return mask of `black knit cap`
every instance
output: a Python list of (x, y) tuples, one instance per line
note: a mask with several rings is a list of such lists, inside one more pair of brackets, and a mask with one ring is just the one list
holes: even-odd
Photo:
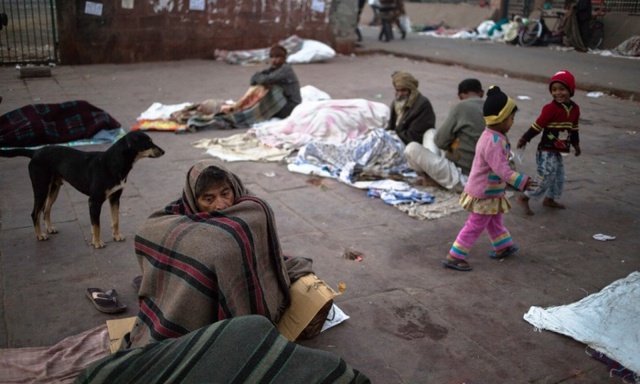
[(468, 78), (470, 79), (466, 79), (459, 83), (458, 88), (458, 94), (462, 94), (471, 92), (476, 93), (481, 93), (482, 91), (482, 86), (479, 80), (472, 78)]
[(504, 93), (501, 90), (498, 86), (491, 86), (488, 90), (486, 99), (483, 106), (483, 112), (487, 125), (492, 125), (500, 123), (506, 119), (509, 115), (517, 110), (515, 102)]

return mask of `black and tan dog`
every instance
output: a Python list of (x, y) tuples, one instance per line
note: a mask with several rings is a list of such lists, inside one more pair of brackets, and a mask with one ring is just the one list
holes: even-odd
[[(92, 229), (92, 244), (96, 249), (106, 246), (100, 237), (100, 218), (101, 208), (105, 200), (109, 199), (112, 225), (112, 233), (115, 241), (124, 241), (125, 237), (119, 231), (119, 202), (127, 176), (136, 161), (144, 157), (156, 158), (164, 155), (164, 150), (154, 144), (148, 135), (139, 131), (132, 131), (120, 139), (104, 152), (92, 152), (82, 151), (69, 147), (56, 145), (48, 146), (35, 150), (23, 149), (0, 150), (0, 156), (5, 157), (25, 156), (30, 158), (29, 170), (34, 196), (34, 206), (31, 214), (37, 240), (48, 240), (48, 234), (58, 233), (50, 219), (51, 208), (57, 197), (64, 180), (80, 192), (89, 196), (89, 209)], [(40, 225), (40, 219), (43, 212), (47, 234), (43, 232)]]

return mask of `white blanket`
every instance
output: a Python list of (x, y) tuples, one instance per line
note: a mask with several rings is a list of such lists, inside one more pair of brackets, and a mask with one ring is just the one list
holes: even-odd
[(389, 107), (384, 104), (363, 99), (343, 99), (341, 100), (326, 100), (305, 102), (297, 106), (289, 117), (281, 121), (268, 122), (248, 130), (260, 141), (269, 146), (287, 149), (291, 148), (298, 149), (311, 141), (336, 144), (345, 142), (363, 135), (370, 128), (385, 128), (390, 115)]
[(636, 373), (640, 373), (640, 272), (635, 271), (625, 278), (616, 281), (597, 293), (590, 295), (575, 303), (567, 305), (550, 307), (545, 309), (534, 306), (524, 315), (524, 319), (537, 328), (553, 331), (573, 338), (606, 355)]

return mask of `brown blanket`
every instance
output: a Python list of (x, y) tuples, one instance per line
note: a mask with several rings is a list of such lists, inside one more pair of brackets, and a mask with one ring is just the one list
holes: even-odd
[(144, 275), (139, 293), (140, 311), (130, 338), (133, 346), (142, 346), (152, 341), (178, 337), (217, 321), (244, 315), (257, 314), (262, 315), (275, 322), (289, 303), (289, 282), (278, 238), (272, 210), (265, 201), (249, 195), (238, 178), (229, 172), (237, 199), (235, 205), (221, 211), (209, 212), (197, 212), (193, 190), (197, 178), (201, 171), (209, 165), (221, 166), (214, 161), (204, 161), (195, 165), (189, 172), (182, 198), (170, 204), (164, 209), (153, 214), (141, 227), (135, 238), (135, 250)]

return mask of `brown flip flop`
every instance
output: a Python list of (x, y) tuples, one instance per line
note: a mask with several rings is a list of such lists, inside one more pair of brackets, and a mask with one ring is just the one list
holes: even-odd
[(106, 313), (117, 313), (122, 312), (126, 310), (126, 304), (122, 303), (117, 300), (117, 293), (115, 290), (111, 290), (104, 292), (98, 288), (86, 288), (86, 295), (92, 302), (95, 307), (100, 311)]

